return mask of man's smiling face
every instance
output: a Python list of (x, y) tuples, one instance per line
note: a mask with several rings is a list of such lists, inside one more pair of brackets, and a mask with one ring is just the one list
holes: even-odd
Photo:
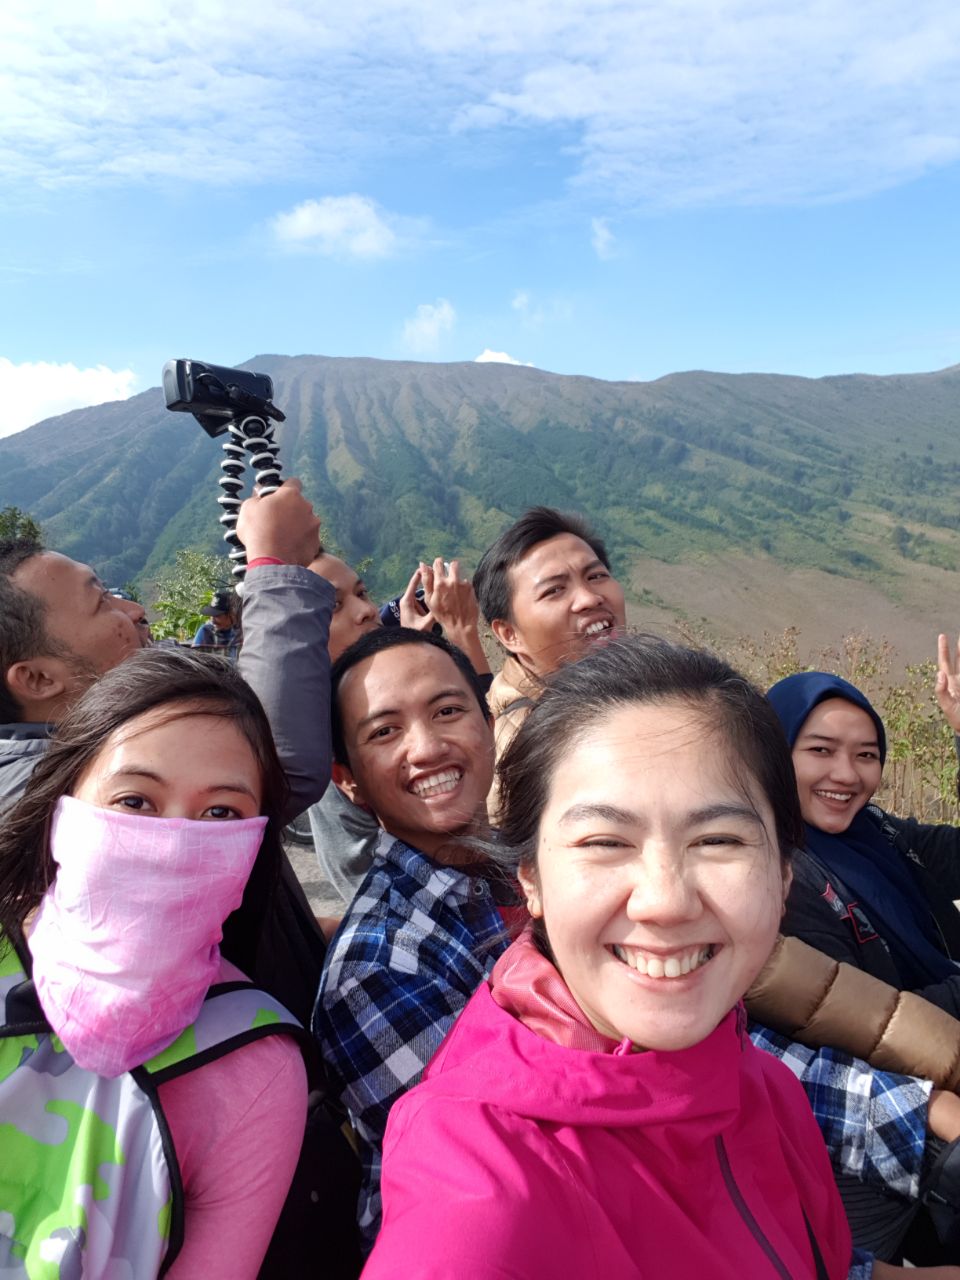
[(337, 693), (349, 764), (334, 765), (334, 779), (351, 800), (372, 810), (385, 830), (420, 852), (436, 856), (452, 838), (479, 829), (485, 822), (485, 800), (491, 784), (494, 758), (492, 729), (467, 681), (447, 652), (431, 645), (403, 644), (382, 651), (352, 667), (344, 676)]
[(563, 533), (535, 545), (508, 572), (511, 595), (510, 619), (496, 619), (491, 625), (500, 643), (534, 674), (543, 675), (584, 656), (593, 644), (605, 642), (626, 626), (623, 590), (587, 542), (572, 533)]

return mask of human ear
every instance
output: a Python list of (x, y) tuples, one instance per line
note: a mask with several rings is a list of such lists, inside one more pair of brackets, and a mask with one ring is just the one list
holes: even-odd
[(526, 905), (532, 918), (541, 918), (543, 914), (540, 892), (539, 880), (534, 867), (529, 864), (522, 864), (518, 869), (517, 878), (526, 899)]
[(509, 652), (514, 653), (519, 644), (519, 640), (516, 628), (512, 623), (504, 619), (494, 619), (491, 624), (491, 629), (498, 642)]
[(362, 808), (369, 808), (360, 788), (348, 766), (335, 761), (332, 766), (332, 780), (343, 795), (355, 805)]
[(61, 659), (41, 656), (12, 664), (7, 670), (5, 678), (8, 690), (16, 703), (23, 709), (27, 709), (38, 703), (45, 704), (57, 699), (66, 692), (72, 683), (70, 670)]

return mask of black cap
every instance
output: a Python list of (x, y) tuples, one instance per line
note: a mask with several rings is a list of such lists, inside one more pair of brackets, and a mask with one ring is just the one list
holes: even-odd
[(210, 603), (199, 610), (200, 614), (211, 617), (221, 615), (232, 614), (235, 608), (236, 600), (234, 593), (228, 590), (222, 590), (215, 593)]

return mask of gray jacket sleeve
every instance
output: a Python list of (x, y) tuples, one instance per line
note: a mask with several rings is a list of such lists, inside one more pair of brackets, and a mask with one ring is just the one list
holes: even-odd
[(331, 760), (329, 655), (327, 646), (330, 620), (335, 596), (333, 586), (306, 568), (290, 565), (262, 565), (250, 570), (245, 581), (242, 614), (243, 642), (238, 668), (260, 699), (268, 716), (279, 755), (290, 783), (290, 801), (282, 819), (289, 822), (322, 796), (330, 780)]
[(21, 797), (35, 766), (49, 745), (46, 736), (24, 737), (19, 736), (20, 725), (0, 726), (0, 810), (11, 806)]
[(350, 902), (372, 863), (382, 829), (372, 814), (349, 801), (335, 786), (331, 785), (321, 799), (310, 807), (308, 814), (316, 853), (320, 867), (346, 903)]

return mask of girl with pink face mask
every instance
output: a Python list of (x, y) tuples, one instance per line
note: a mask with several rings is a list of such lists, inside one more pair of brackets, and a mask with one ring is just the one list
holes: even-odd
[(307, 1106), (307, 1079), (297, 1022), (271, 990), (272, 897), (282, 859), (279, 822), (286, 786), (263, 710), (252, 691), (230, 666), (204, 656), (150, 649), (131, 658), (92, 687), (60, 727), (21, 801), (4, 816), (0, 836), (0, 1273), (30, 1277), (52, 1262), (59, 1276), (256, 1277), (300, 1156)]

